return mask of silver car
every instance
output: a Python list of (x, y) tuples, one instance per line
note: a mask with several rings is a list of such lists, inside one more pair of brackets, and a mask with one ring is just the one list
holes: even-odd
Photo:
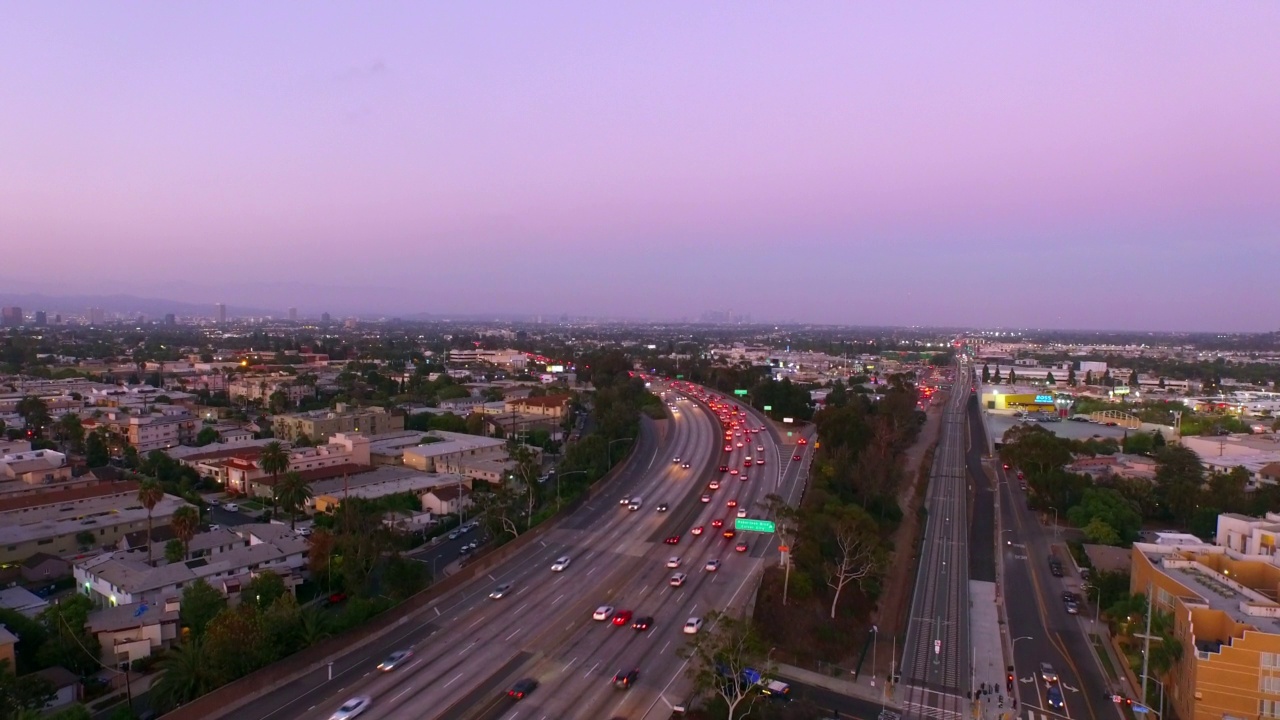
[(495, 600), (501, 599), (507, 595), (512, 589), (512, 584), (506, 583), (496, 587), (489, 595), (489, 598)]
[(372, 706), (372, 699), (368, 696), (358, 696), (348, 700), (336, 711), (330, 716), (330, 720), (351, 720), (362, 714)]

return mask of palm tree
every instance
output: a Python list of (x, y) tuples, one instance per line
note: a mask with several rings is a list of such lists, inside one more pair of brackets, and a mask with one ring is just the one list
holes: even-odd
[(176, 509), (171, 519), (171, 526), (177, 539), (182, 543), (183, 559), (187, 559), (189, 552), (189, 543), (196, 533), (199, 525), (199, 514), (195, 507), (188, 505)]
[(217, 686), (217, 679), (207, 658), (200, 640), (193, 638), (168, 651), (159, 663), (162, 674), (151, 687), (153, 702), (160, 708), (171, 708), (205, 694)]
[(277, 507), (276, 498), (274, 490), (280, 474), (287, 471), (290, 465), (289, 455), (278, 441), (273, 441), (265, 446), (261, 455), (259, 463), (262, 469), (271, 474), (272, 479), (271, 484), (273, 490), (272, 494), (273, 504), (273, 516)]
[(298, 472), (285, 472), (281, 483), (273, 488), (274, 499), (279, 503), (281, 508), (287, 510), (291, 517), (291, 529), (296, 529), (296, 516), (298, 512), (313, 495), (309, 486)]
[(147, 539), (148, 545), (148, 563), (154, 565), (153, 557), (152, 522), (153, 518), (152, 514), (154, 507), (164, 498), (164, 491), (159, 482), (151, 478), (146, 478), (140, 484), (138, 491), (137, 500), (147, 509), (148, 531)]

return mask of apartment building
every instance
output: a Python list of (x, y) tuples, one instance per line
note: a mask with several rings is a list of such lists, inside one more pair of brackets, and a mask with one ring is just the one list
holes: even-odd
[(507, 400), (505, 404), (506, 412), (538, 416), (559, 419), (567, 412), (571, 396), (565, 395), (548, 395), (540, 397), (529, 397)]
[(201, 426), (197, 418), (184, 410), (167, 407), (164, 411), (142, 414), (133, 412), (111, 411), (94, 418), (87, 418), (83, 421), (86, 431), (101, 427), (120, 435), (143, 456), (154, 450), (163, 450), (194, 442)]
[(1135, 544), (1132, 549), (1131, 592), (1150, 593), (1155, 609), (1172, 614), (1174, 639), (1183, 645), (1182, 657), (1162, 680), (1166, 704), (1180, 720), (1208, 720), (1268, 718), (1280, 716), (1280, 604), (1276, 601), (1280, 580), (1280, 568), (1265, 559), (1245, 556), (1229, 548), (1189, 541), (1184, 544)]
[(506, 444), (504, 440), (464, 434), (439, 431), (434, 431), (429, 434), (441, 441), (405, 448), (403, 452), (403, 465), (425, 472), (451, 472), (449, 466), (474, 460), (498, 458), (506, 459)]
[(277, 415), (273, 417), (274, 434), (279, 439), (293, 442), (302, 436), (315, 440), (322, 440), (338, 433), (359, 433), (369, 436), (404, 430), (404, 414), (390, 412), (382, 407), (370, 407), (350, 410), (343, 404), (339, 404), (333, 411), (321, 410), (303, 413)]
[(289, 375), (251, 375), (239, 377), (228, 384), (228, 396), (233, 399), (266, 403), (275, 392), (282, 392), (291, 404), (295, 405), (315, 395), (315, 387), (296, 382), (296, 377)]
[(155, 567), (148, 565), (146, 547), (134, 550), (109, 552), (75, 564), (74, 574), (78, 591), (92, 598), (102, 608), (143, 602), (160, 603), (168, 598), (181, 596), (182, 590), (197, 579), (204, 579), (234, 602), (242, 586), (257, 573), (274, 572), (283, 576), (291, 589), (301, 582), (301, 572), (306, 567), (307, 542), (284, 525), (266, 524), (248, 524), (199, 534), (191, 542), (191, 559), (176, 563), (159, 562)]
[(50, 450), (26, 450), (26, 451), (0, 455), (0, 489), (8, 483), (20, 483), (27, 486), (48, 485), (71, 479), (71, 468), (64, 454)]
[[(294, 448), (289, 451), (289, 471), (301, 473), (305, 476), (309, 473), (327, 468), (344, 467), (354, 467), (365, 468), (370, 465), (369, 439), (361, 434), (337, 433), (327, 444), (319, 446)], [(271, 475), (262, 468), (261, 451), (245, 452), (222, 461), (217, 461), (220, 478), (230, 492), (260, 494), (264, 492), (270, 492), (270, 488), (260, 491), (252, 486)]]
[[(137, 500), (138, 482), (100, 482), (92, 485), (0, 499), (0, 564), (20, 563), (36, 553), (66, 556), (77, 554), (83, 545), (99, 547), (116, 543), (124, 534), (147, 529), (147, 511)], [(166, 494), (150, 513), (154, 527), (167, 525), (174, 512), (188, 503), (179, 498)]]

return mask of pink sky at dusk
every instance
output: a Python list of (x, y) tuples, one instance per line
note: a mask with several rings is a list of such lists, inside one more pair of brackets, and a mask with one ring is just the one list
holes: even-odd
[(871, 324), (954, 324), (1121, 328), (1276, 329), (1280, 305), (1274, 274), (1280, 260), (1280, 3), (413, 3), (231, 4), (30, 3), (0, 9), (0, 285), (52, 295), (97, 292), (333, 312), (545, 312), (665, 319), (731, 307), (764, 319)]

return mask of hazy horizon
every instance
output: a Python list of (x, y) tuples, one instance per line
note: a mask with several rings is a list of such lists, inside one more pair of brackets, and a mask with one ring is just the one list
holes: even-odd
[(306, 8), (231, 2), (207, 5), (41, 3), (0, 9), (0, 197), (4, 291), (55, 296), (110, 294), (335, 314), (559, 314), (692, 320), (711, 310), (826, 324), (1251, 331), (1276, 330), (1279, 305), (1273, 272), (1280, 264), (1280, 85), (1265, 78), (1280, 76), (1280, 6), (1273, 3), (875, 5), (711, 3), (503, 5), (335, 4)]

